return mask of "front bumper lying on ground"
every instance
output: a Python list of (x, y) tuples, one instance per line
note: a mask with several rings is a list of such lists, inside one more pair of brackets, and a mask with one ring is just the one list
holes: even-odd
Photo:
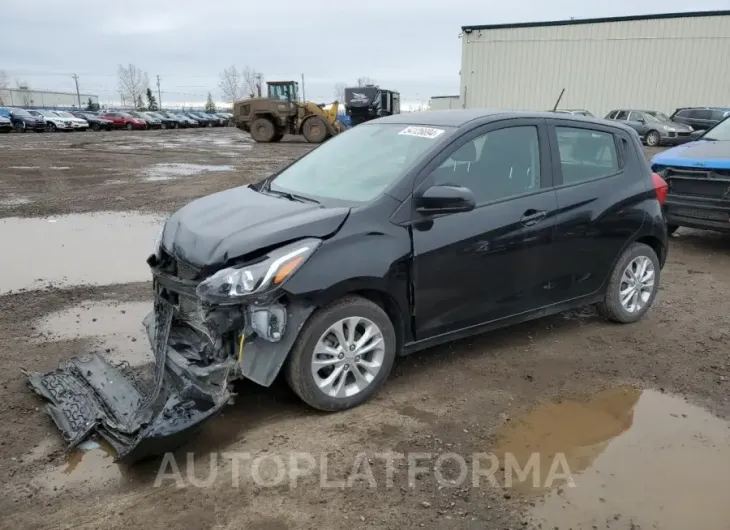
[[(49, 373), (24, 372), (32, 389), (50, 402), (47, 411), (72, 447), (94, 435), (102, 436), (117, 451), (117, 460), (132, 462), (175, 449), (205, 421), (222, 408), (230, 399), (229, 381), (237, 377), (245, 377), (268, 387), (276, 377), (313, 307), (294, 303), (285, 307), (274, 300), (254, 306), (203, 307), (195, 296), (196, 281), (153, 266), (155, 298), (154, 310), (143, 320), (154, 354), (153, 375), (145, 379), (138, 371), (125, 364), (114, 364), (98, 354), (75, 357)], [(279, 316), (275, 337), (266, 335), (276, 318), (269, 318), (275, 313)]]

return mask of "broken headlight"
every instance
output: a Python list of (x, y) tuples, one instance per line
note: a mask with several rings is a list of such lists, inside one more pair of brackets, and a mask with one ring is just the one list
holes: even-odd
[(196, 290), (197, 295), (205, 301), (220, 304), (231, 304), (240, 303), (241, 298), (266, 292), (280, 286), (295, 273), (321, 244), (321, 240), (315, 239), (306, 239), (274, 250), (270, 252), (260, 260), (254, 263), (224, 269), (211, 276), (199, 284)]

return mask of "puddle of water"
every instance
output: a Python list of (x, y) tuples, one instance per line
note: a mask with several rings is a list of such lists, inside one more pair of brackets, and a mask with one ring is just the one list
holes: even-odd
[(85, 442), (82, 448), (76, 448), (69, 453), (65, 464), (61, 466), (42, 473), (35, 477), (34, 482), (43, 489), (56, 491), (71, 487), (76, 488), (82, 485), (97, 486), (112, 482), (119, 482), (123, 477), (122, 468), (113, 462), (115, 451), (108, 443), (103, 440), (99, 442)]
[(162, 216), (110, 212), (61, 216), (53, 219), (41, 218), (0, 218), (0, 239), (6, 249), (12, 249), (11, 258), (4, 260), (0, 280), (0, 294), (19, 289), (43, 288), (48, 282), (58, 286), (81, 285), (103, 285), (147, 280), (151, 278), (148, 266), (145, 261), (153, 249), (154, 240), (164, 220)]
[(48, 169), (55, 170), (67, 170), (71, 169), (70, 167), (62, 166), (52, 166)]
[[(730, 485), (730, 425), (703, 409), (686, 403), (683, 399), (654, 391), (620, 388), (601, 393), (586, 401), (568, 401), (540, 406), (505, 429), (498, 444), (497, 454), (512, 452), (523, 470), (531, 454), (539, 453), (540, 485), (553, 487), (530, 512), (534, 522), (545, 528), (660, 528), (664, 530), (684, 530), (688, 528), (727, 529), (730, 518), (730, 506), (727, 502)], [(555, 454), (563, 453), (575, 485), (546, 482)], [(527, 488), (534, 485), (532, 473), (518, 488)], [(533, 492), (546, 493), (538, 487)]]
[(205, 172), (219, 172), (232, 171), (235, 167), (228, 165), (207, 165), (180, 163), (161, 163), (149, 167), (143, 172), (148, 176), (143, 180), (152, 182), (157, 181), (173, 180), (198, 174)]
[(8, 166), (7, 170), (8, 169), (10, 169), (31, 170), (40, 169), (40, 166)]
[(33, 339), (34, 341), (65, 340), (80, 338), (92, 339), (99, 352), (114, 362), (126, 361), (133, 366), (137, 366), (152, 362), (153, 358), (144, 326), (141, 322), (151, 308), (151, 302), (94, 302), (86, 301), (69, 309), (51, 314), (33, 323), (41, 336)]
[(32, 203), (33, 201), (27, 198), (23, 197), (13, 197), (9, 198), (0, 199), (0, 206), (14, 206)]

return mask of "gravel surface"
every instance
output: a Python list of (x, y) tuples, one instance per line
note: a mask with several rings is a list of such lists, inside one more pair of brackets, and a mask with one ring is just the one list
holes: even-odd
[[(588, 307), (442, 346), (398, 360), (388, 383), (374, 400), (352, 411), (326, 415), (307, 409), (279, 380), (269, 389), (238, 382), (234, 402), (173, 456), (126, 468), (113, 463), (104, 444), (90, 444), (69, 453), (38, 398), (26, 388), (20, 369), (47, 370), (73, 355), (96, 350), (143, 367), (150, 357), (140, 323), (151, 294), (144, 261), (163, 217), (196, 197), (256, 180), (306, 153), (312, 147), (295, 139), (269, 145), (254, 144), (246, 134), (230, 129), (95, 133), (0, 135), (0, 239), (4, 244), (0, 290), (0, 350), (5, 361), (0, 380), (0, 528), (152, 528), (181, 529), (436, 528), (440, 529), (565, 528), (682, 528), (727, 529), (730, 507), (721, 499), (730, 489), (729, 387), (730, 381), (730, 237), (682, 228), (673, 238), (656, 305), (640, 323), (626, 326), (609, 324)], [(519, 459), (539, 450), (541, 479), (507, 487), (507, 453)], [(476, 471), (482, 452), (498, 460), (490, 481)], [(563, 455), (576, 487), (564, 475), (547, 484), (558, 455)]]

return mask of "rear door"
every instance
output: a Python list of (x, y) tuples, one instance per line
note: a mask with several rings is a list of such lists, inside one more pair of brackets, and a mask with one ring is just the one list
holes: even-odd
[(549, 135), (551, 142), (554, 175), (559, 213), (556, 219), (555, 241), (554, 245), (561, 277), (555, 286), (557, 298), (564, 301), (589, 295), (598, 291), (604, 283), (615, 260), (626, 243), (640, 228), (644, 219), (644, 212), (631, 206), (641, 201), (650, 186), (643, 166), (637, 158), (636, 148), (629, 132), (603, 125), (553, 119), (549, 121)]
[(695, 109), (690, 111), (690, 120), (689, 124), (694, 128), (704, 130), (708, 129), (714, 124), (712, 120), (712, 111), (708, 109)]
[(556, 213), (557, 203), (552, 185), (552, 167), (544, 119), (511, 119), (486, 125), (466, 133), (449, 147), (426, 168), (414, 191), (416, 197), (433, 184), (466, 186), (475, 194), (477, 207), (472, 211), (425, 219), (414, 213), (412, 234), (414, 257), (414, 294), (416, 333), (419, 340), (499, 319), (541, 307), (549, 303), (550, 292), (545, 289), (551, 278), (553, 219)]

